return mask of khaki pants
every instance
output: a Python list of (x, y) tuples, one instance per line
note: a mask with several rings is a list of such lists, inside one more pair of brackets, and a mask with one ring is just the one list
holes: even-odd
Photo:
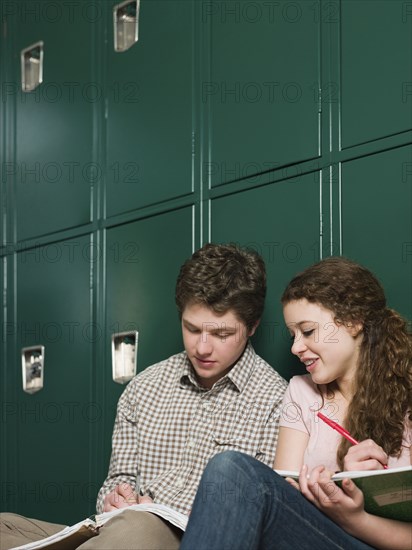
[[(181, 531), (153, 514), (142, 512), (125, 511), (108, 521), (100, 530), (98, 535), (91, 538), (76, 547), (82, 550), (178, 550), (182, 535)], [(39, 540), (62, 530), (65, 526), (27, 518), (15, 514), (0, 513), (0, 550), (7, 550), (25, 544)], [(77, 546), (73, 546), (72, 550)]]

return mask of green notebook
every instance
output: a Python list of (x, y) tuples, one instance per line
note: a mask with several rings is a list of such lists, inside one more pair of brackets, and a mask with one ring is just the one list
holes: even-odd
[[(403, 521), (412, 522), (412, 466), (408, 466), (384, 470), (340, 472), (331, 478), (339, 484), (344, 478), (351, 478), (354, 482), (363, 492), (365, 501), (365, 510), (374, 515)], [(291, 477), (296, 479), (300, 476), (297, 471), (275, 470), (278, 474), (284, 477)]]

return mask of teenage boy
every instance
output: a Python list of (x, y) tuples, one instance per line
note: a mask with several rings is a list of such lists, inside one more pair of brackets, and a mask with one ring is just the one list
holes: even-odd
[[(98, 495), (97, 512), (109, 511), (152, 499), (186, 514), (190, 513), (191, 506), (203, 471), (212, 455), (231, 449), (242, 451), (273, 467), (278, 430), (279, 407), (287, 384), (279, 374), (256, 354), (249, 340), (257, 328), (263, 311), (266, 291), (266, 275), (263, 259), (254, 252), (231, 245), (207, 244), (182, 265), (176, 287), (176, 301), (180, 317), (185, 351), (149, 367), (131, 381), (119, 400), (112, 441), (112, 453), (108, 475)], [(108, 521), (96, 536), (79, 546), (82, 550), (162, 550), (179, 548), (181, 532), (162, 519), (150, 513), (127, 511)], [(14, 518), (7, 513), (9, 526)], [(21, 523), (14, 528), (25, 531)], [(4, 546), (2, 541), (2, 550), (14, 545)]]

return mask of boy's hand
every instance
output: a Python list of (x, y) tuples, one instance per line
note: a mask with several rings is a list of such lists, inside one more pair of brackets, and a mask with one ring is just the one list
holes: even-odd
[(104, 500), (104, 504), (103, 511), (105, 512), (121, 508), (125, 508), (131, 505), (139, 503), (139, 496), (135, 493), (133, 489), (129, 484), (124, 483), (116, 486), (111, 492), (107, 494)]

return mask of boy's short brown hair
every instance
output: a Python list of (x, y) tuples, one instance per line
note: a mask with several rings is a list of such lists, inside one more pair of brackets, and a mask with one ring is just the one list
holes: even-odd
[(188, 304), (195, 303), (204, 305), (210, 308), (217, 314), (223, 314), (232, 309), (236, 315), (246, 326), (249, 331), (254, 327), (261, 317), (263, 312), (266, 293), (266, 273), (264, 261), (255, 251), (243, 249), (233, 244), (218, 244), (208, 243), (198, 250), (182, 266), (177, 280), (175, 297), (180, 316)]

